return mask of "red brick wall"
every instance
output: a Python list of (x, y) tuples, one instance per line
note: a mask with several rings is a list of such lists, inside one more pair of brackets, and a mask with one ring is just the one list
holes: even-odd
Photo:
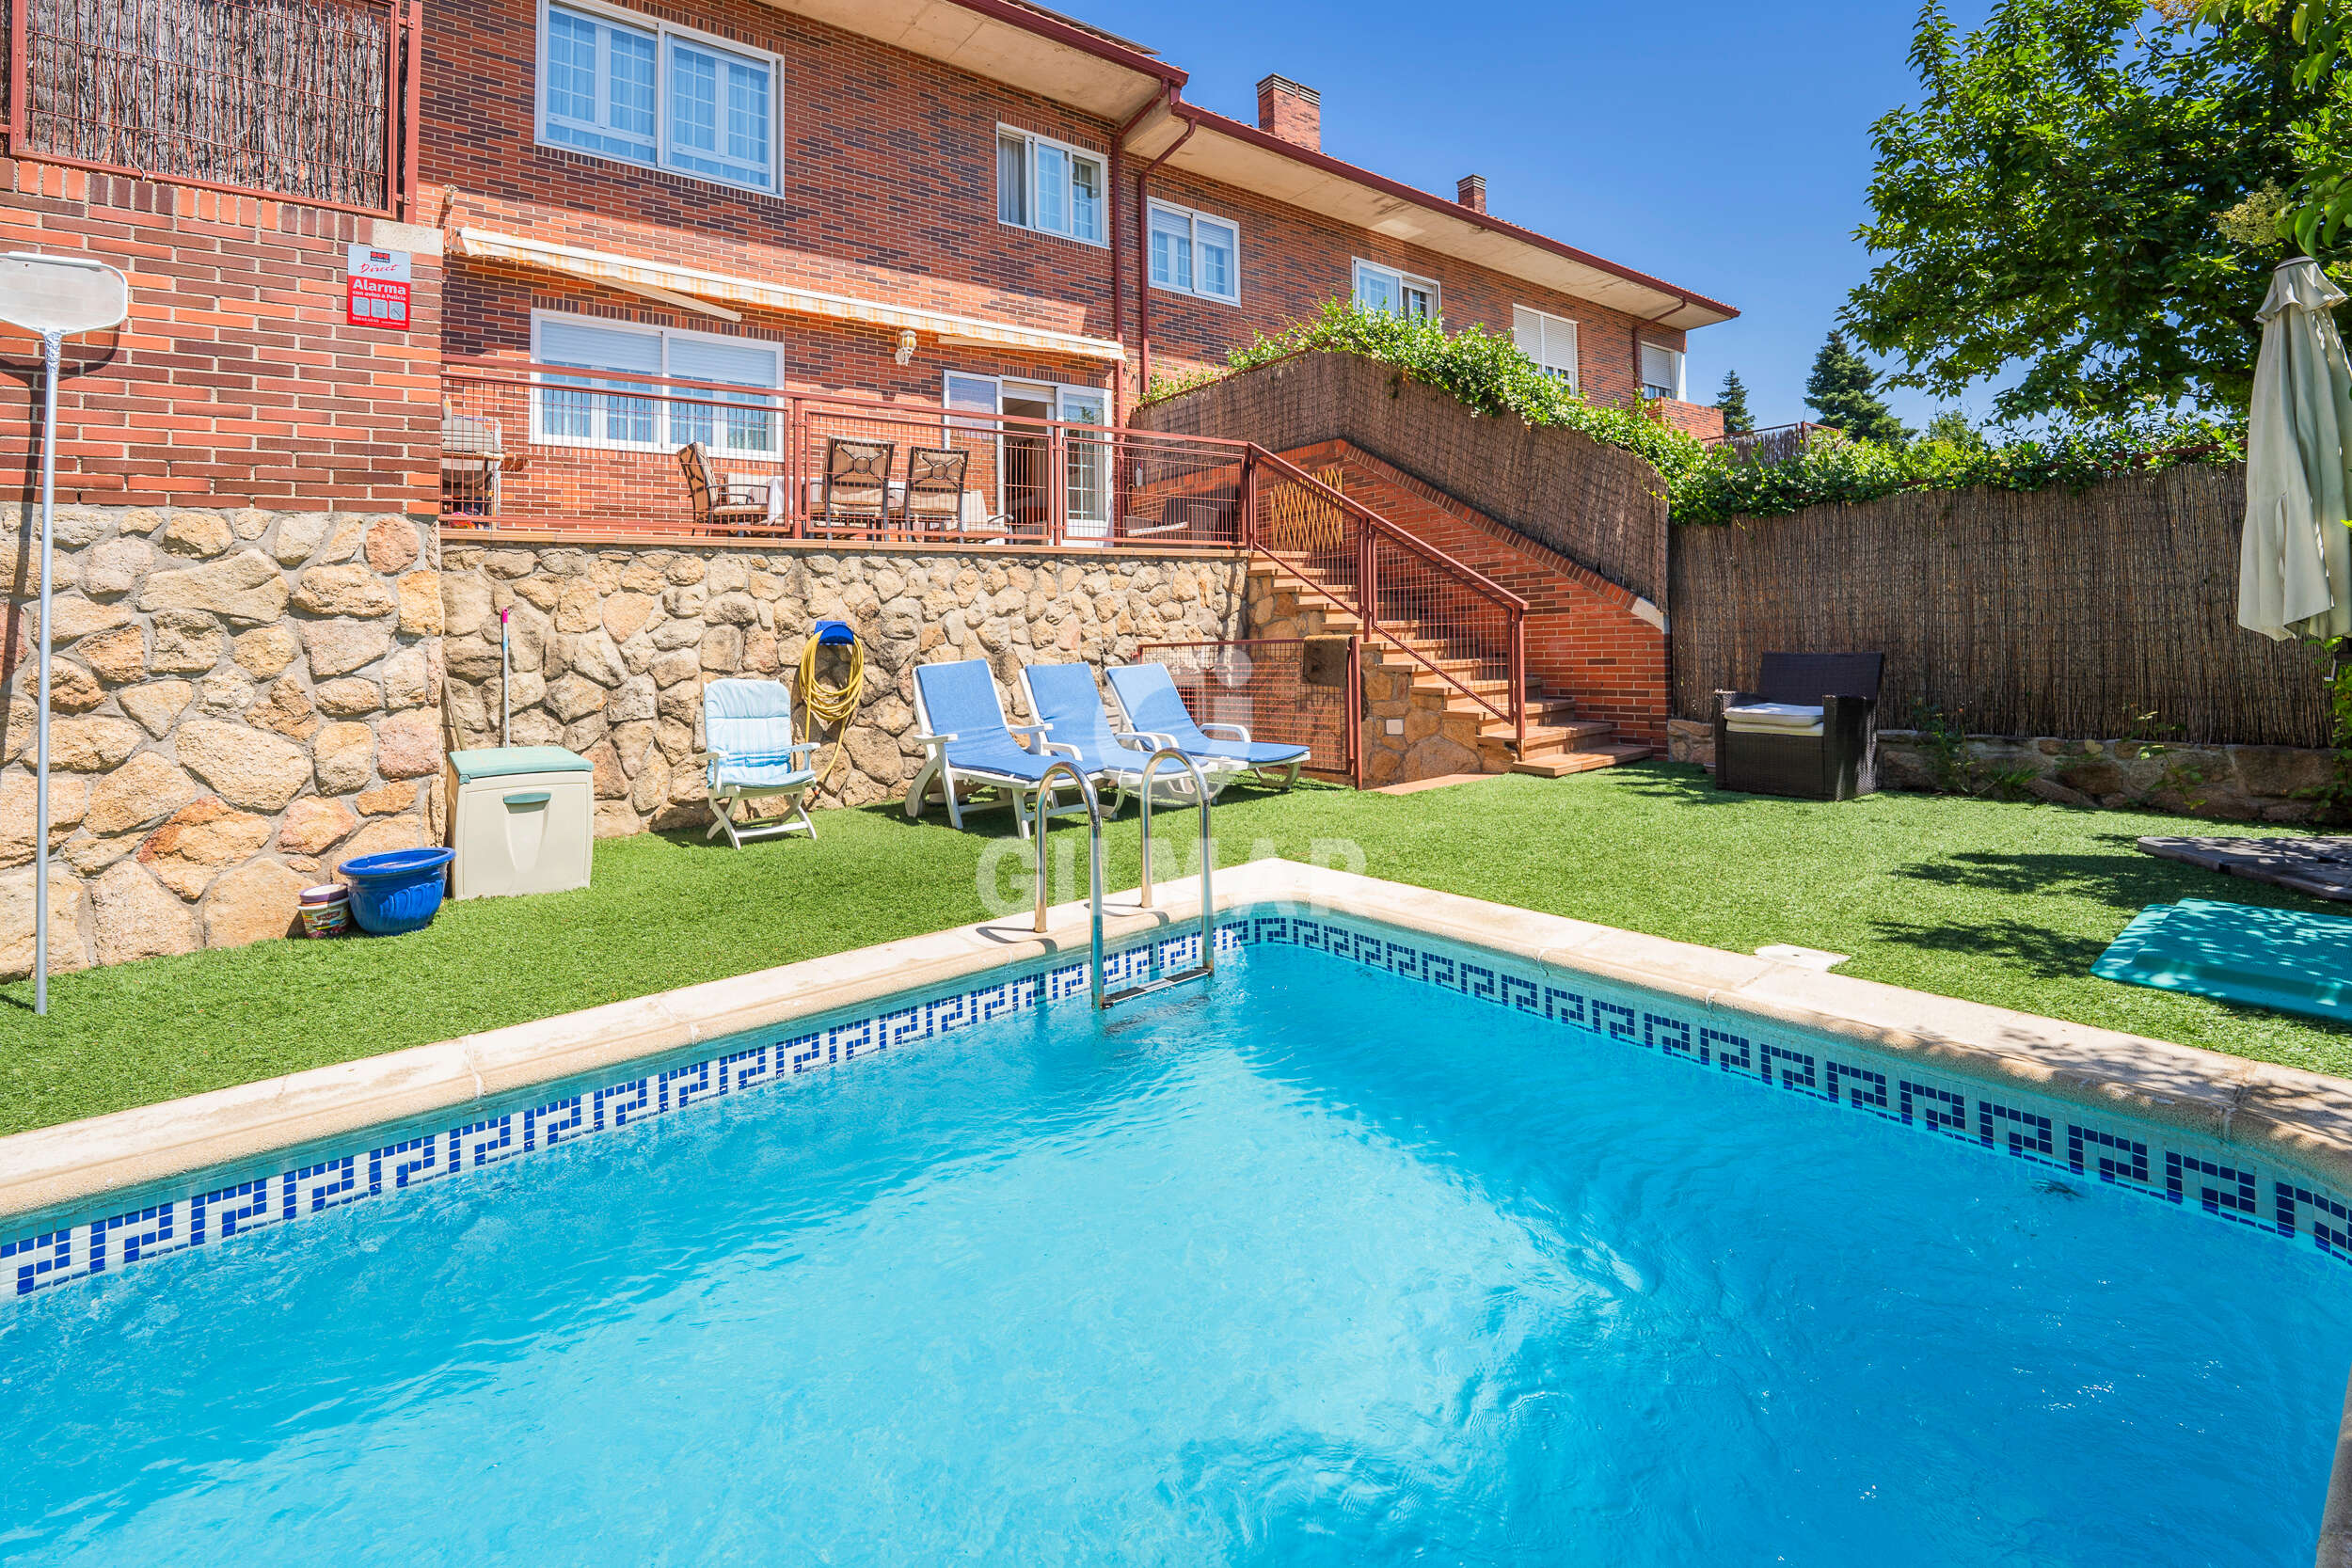
[(1541, 692), (1574, 699), (1581, 717), (1614, 722), (1625, 737), (1663, 748), (1670, 713), (1666, 634), (1634, 612), (1635, 594), (1481, 515), (1343, 441), (1330, 441), (1284, 452), (1283, 457), (1312, 473), (1333, 464), (1343, 469), (1345, 493), (1396, 526), (1498, 583), (1528, 603), (1524, 635), (1529, 685)]
[[(422, 178), (450, 188), (446, 221), (855, 295), (1108, 339), (1111, 335), (1110, 249), (997, 222), (994, 129), (999, 122), (1106, 154), (1113, 127), (1050, 102), (750, 0), (633, 7), (638, 12), (782, 56), (782, 194), (765, 194), (536, 144), (537, 8), (532, 0), (438, 1), (428, 7)], [(925, 345), (934, 380), (942, 360), (961, 353)]]
[[(1110, 249), (997, 223), (993, 131), (1000, 122), (1106, 153), (1115, 126), (922, 57), (745, 0), (635, 7), (640, 11), (782, 56), (782, 193), (767, 195), (536, 144), (537, 9), (532, 0), (437, 1), (428, 17), (424, 179), (448, 190), (429, 206), (453, 228), (469, 225), (958, 313), (1108, 338), (1114, 325)], [(1321, 299), (1348, 293), (1350, 259), (1360, 255), (1438, 279), (1450, 325), (1480, 321), (1507, 333), (1514, 301), (1579, 320), (1585, 385), (1599, 397), (1629, 396), (1634, 388), (1631, 318), (1237, 192), (1162, 174), (1153, 194), (1236, 217), (1243, 224), (1243, 309), (1154, 291), (1152, 296), (1155, 368), (1170, 372), (1221, 360), (1227, 349), (1311, 313)], [(740, 327), (686, 317), (679, 325), (780, 339), (795, 383), (934, 396), (946, 369), (1107, 385), (1109, 367), (923, 343), (909, 372), (890, 363), (896, 332), (817, 325), (805, 317), (750, 316)], [(450, 357), (518, 353), (523, 288), (545, 301), (571, 292), (457, 258), (451, 262)], [(1126, 247), (1128, 394), (1136, 394), (1137, 225), (1131, 165), (1110, 209)]]
[(1229, 349), (1314, 314), (1325, 300), (1351, 298), (1355, 258), (1437, 280), (1444, 324), (1454, 332), (1476, 323), (1506, 338), (1512, 333), (1514, 305), (1526, 306), (1577, 322), (1580, 387), (1595, 402), (1629, 402), (1638, 391), (1637, 327), (1647, 341), (1680, 349), (1685, 335), (1639, 323), (1632, 317), (1475, 265), (1336, 223), (1250, 193), (1163, 168), (1148, 183), (1150, 197), (1234, 221), (1240, 226), (1240, 302), (1236, 306), (1155, 289), (1151, 293), (1152, 374), (1160, 379), (1223, 363)]
[(1724, 417), (1721, 409), (1715, 406), (1667, 400), (1661, 404), (1667, 425), (1702, 439), (1720, 439), (1724, 434)]
[[(433, 509), (437, 487), (439, 285), (437, 259), (416, 256), (413, 325), (406, 333), (344, 324), (345, 245), (373, 238), (373, 220), (274, 199), (229, 195), (24, 161), (0, 162), (0, 248), (91, 255), (124, 270), (132, 287), (132, 318), (119, 331), (69, 341), (59, 399), (58, 499), (79, 503), (151, 505), (200, 499), (209, 503)], [(0, 378), (0, 444), (8, 451), (10, 499), (37, 499), (39, 453), (32, 424), (39, 376)], [(10, 333), (5, 341), (17, 363), (37, 362), (38, 344)]]

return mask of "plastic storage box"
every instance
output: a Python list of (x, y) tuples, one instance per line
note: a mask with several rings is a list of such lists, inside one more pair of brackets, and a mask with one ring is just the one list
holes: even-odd
[(501, 747), (451, 753), (452, 846), (455, 852), (453, 897), (460, 899), (580, 889), (590, 884), (594, 814), (593, 768), (588, 760), (561, 747)]

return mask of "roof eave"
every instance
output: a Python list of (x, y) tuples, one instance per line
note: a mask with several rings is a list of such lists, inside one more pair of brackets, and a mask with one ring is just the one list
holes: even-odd
[[(1213, 137), (1224, 137), (1257, 151), (1292, 161), (1315, 171), (1411, 205), (1469, 235), (1491, 235), (1606, 277), (1647, 295), (1648, 309), (1628, 310), (1659, 326), (1686, 331), (1737, 318), (1740, 312), (1734, 307), (1460, 204), (1288, 141), (1259, 128), (1178, 99), (1171, 106), (1173, 114)], [(1184, 156), (1171, 160), (1173, 166), (1184, 167)]]

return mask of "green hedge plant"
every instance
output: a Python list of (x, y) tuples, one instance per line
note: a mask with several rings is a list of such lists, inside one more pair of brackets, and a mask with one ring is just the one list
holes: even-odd
[(2000, 444), (1930, 437), (1902, 443), (1816, 438), (1786, 462), (1752, 462), (1732, 445), (1708, 445), (1660, 421), (1646, 406), (1596, 403), (1541, 369), (1509, 339), (1477, 325), (1449, 335), (1438, 320), (1409, 320), (1329, 300), (1315, 317), (1231, 351), (1227, 369), (1152, 382), (1147, 404), (1307, 352), (1348, 352), (1393, 366), (1414, 380), (1457, 399), (1476, 417), (1515, 418), (1533, 427), (1567, 429), (1644, 458), (1659, 472), (1674, 522), (1699, 525), (1794, 513), (1817, 504), (1864, 501), (1908, 490), (2081, 488), (2120, 473), (2163, 469), (2184, 463), (2243, 461), (2243, 426), (2204, 417), (2169, 414), (2084, 421)]

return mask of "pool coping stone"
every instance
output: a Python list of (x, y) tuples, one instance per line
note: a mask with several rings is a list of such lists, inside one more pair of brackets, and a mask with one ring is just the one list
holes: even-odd
[[(1276, 905), (1345, 914), (1513, 956), (1562, 975), (1597, 976), (1682, 998), (1705, 1008), (1841, 1037), (1958, 1074), (2010, 1081), (2052, 1097), (2180, 1127), (2226, 1145), (2254, 1146), (2306, 1168), (2341, 1190), (2352, 1190), (2352, 1082), (2168, 1042), (1289, 861), (1264, 859), (1216, 874), (1216, 909)], [(1007, 966), (1087, 951), (1089, 907), (1075, 901), (1053, 907), (1041, 935), (1026, 914), (982, 922), (417, 1047), (0, 1137), (0, 1217), (32, 1213), (686, 1047)], [(1199, 918), (1199, 882), (1178, 879), (1157, 885), (1151, 910), (1136, 908), (1133, 890), (1108, 897), (1104, 941), (1118, 945)], [(2348, 1389), (2318, 1548), (2318, 1568), (2352, 1568), (2352, 1389)]]

